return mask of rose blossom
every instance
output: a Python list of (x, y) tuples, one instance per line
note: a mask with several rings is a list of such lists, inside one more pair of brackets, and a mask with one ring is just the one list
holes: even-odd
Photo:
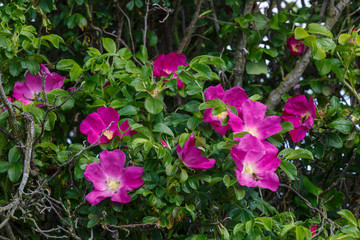
[(314, 104), (313, 100), (311, 96), (308, 102), (304, 95), (297, 95), (287, 100), (285, 104), (283, 114), (282, 112), (281, 118), (285, 121), (291, 122), (294, 127), (294, 130), (288, 131), (291, 137), (293, 142), (298, 142), (305, 137), (307, 131), (313, 128), (314, 119), (316, 118), (316, 108)]
[[(172, 53), (166, 54), (168, 55), (162, 54), (155, 59), (153, 63), (154, 70), (153, 71), (153, 75), (159, 78), (163, 77), (167, 77), (174, 73), (173, 77), (176, 78), (175, 70), (176, 71), (179, 65), (180, 66), (186, 66), (186, 56), (183, 54), (179, 54), (175, 52), (170, 52)], [(180, 89), (184, 87), (184, 83), (181, 80), (177, 79), (177, 87)]]
[(118, 127), (118, 123), (120, 117), (116, 110), (110, 107), (105, 107), (103, 106), (98, 108), (96, 112), (89, 114), (85, 119), (80, 125), (80, 132), (88, 136), (88, 142), (91, 144), (95, 143), (100, 136), (104, 129), (108, 128), (103, 134), (98, 143), (100, 144), (105, 143), (109, 143), (115, 136), (119, 136), (120, 138), (124, 135), (132, 136), (132, 131), (130, 131), (130, 126), (127, 120), (120, 125), (120, 129), (124, 134), (120, 134)]
[(126, 160), (125, 153), (118, 149), (111, 151), (105, 150), (100, 153), (100, 166), (96, 161), (86, 166), (84, 176), (87, 180), (93, 183), (94, 190), (85, 197), (90, 204), (95, 205), (106, 198), (111, 196), (111, 200), (122, 203), (126, 203), (130, 202), (131, 198), (126, 192), (140, 187), (145, 182), (141, 177), (143, 171), (142, 167), (133, 166), (124, 168)]
[(235, 171), (238, 181), (241, 185), (251, 187), (257, 187), (266, 188), (276, 192), (279, 186), (279, 179), (274, 171), (277, 169), (280, 164), (281, 160), (277, 156), (278, 149), (274, 146), (266, 141), (262, 141), (255, 137), (247, 133), (241, 140), (238, 145), (232, 148), (230, 153), (237, 167)]
[[(228, 124), (234, 133), (244, 132), (248, 132), (253, 136), (258, 138), (261, 140), (265, 139), (281, 131), (282, 129), (281, 124), (281, 120), (279, 116), (269, 116), (265, 118), (266, 109), (266, 105), (259, 102), (254, 102), (248, 98), (242, 105), (241, 118), (235, 114), (228, 110), (229, 118)], [(239, 138), (234, 138), (235, 140), (239, 140)]]
[[(248, 98), (243, 88), (238, 87), (234, 87), (226, 91), (225, 92), (219, 83), (217, 86), (212, 86), (206, 89), (205, 93), (205, 100), (214, 99), (220, 99), (225, 103), (236, 108), (240, 113), (242, 104)], [(215, 115), (212, 114), (213, 108), (209, 109), (206, 109), (204, 113), (204, 117), (203, 121), (211, 124), (214, 129), (221, 135), (224, 136), (231, 126), (227, 125), (222, 126), (222, 123), (228, 115), (228, 111), (225, 111), (219, 114)]]
[(15, 82), (13, 96), (16, 100), (20, 100), (23, 104), (27, 105), (28, 104), (32, 104), (32, 101), (27, 99), (34, 99), (36, 93), (42, 92), (42, 86), (43, 80), (42, 75), (45, 79), (45, 93), (49, 92), (54, 89), (62, 88), (65, 78), (66, 77), (61, 76), (56, 73), (51, 73), (48, 69), (44, 64), (40, 64), (40, 69), (38, 74), (34, 76), (29, 72), (27, 72), (25, 78), (25, 82)]
[(215, 159), (209, 159), (205, 157), (203, 157), (200, 150), (196, 147), (195, 146), (195, 136), (193, 133), (186, 142), (182, 148), (178, 145), (177, 144), (176, 150), (178, 155), (182, 161), (187, 167), (200, 170), (205, 170), (213, 167), (215, 163)]
[(316, 224), (310, 228), (312, 238), (314, 235), (315, 235), (317, 227), (318, 227), (318, 224)]
[(297, 56), (302, 55), (305, 50), (306, 52), (307, 47), (301, 42), (299, 42), (303, 40), (304, 39), (299, 40), (296, 40), (294, 35), (293, 35), (289, 38), (287, 38), (287, 47), (292, 55)]

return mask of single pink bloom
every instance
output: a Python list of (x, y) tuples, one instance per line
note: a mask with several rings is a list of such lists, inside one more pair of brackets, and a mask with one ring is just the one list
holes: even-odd
[(15, 82), (13, 96), (16, 100), (20, 100), (23, 104), (27, 105), (28, 104), (32, 104), (32, 101), (27, 99), (33, 99), (38, 92), (42, 91), (42, 84), (43, 80), (41, 76), (45, 76), (45, 93), (49, 92), (54, 89), (62, 88), (65, 78), (66, 77), (61, 76), (56, 73), (52, 73), (46, 68), (44, 64), (40, 64), (40, 68), (39, 73), (35, 76), (28, 72), (25, 77), (25, 82)]
[(168, 145), (164, 140), (160, 139), (161, 143), (161, 144), (163, 147), (167, 147)]
[(200, 170), (205, 170), (213, 167), (215, 163), (215, 159), (209, 159), (205, 157), (202, 156), (201, 152), (195, 145), (196, 140), (194, 139), (196, 135), (192, 134), (186, 142), (182, 149), (178, 144), (176, 148), (177, 152), (177, 153), (180, 158), (185, 165), (190, 168)]
[[(266, 105), (259, 102), (254, 102), (250, 99), (247, 99), (242, 105), (242, 110), (240, 115), (243, 117), (241, 118), (230, 111), (228, 111), (229, 119), (228, 124), (234, 133), (244, 132), (248, 132), (253, 136), (261, 140), (265, 139), (275, 134), (280, 132), (282, 129), (281, 124), (281, 120), (279, 116), (269, 116), (265, 118), (266, 109)], [(233, 138), (236, 140), (240, 140), (240, 138)]]
[(318, 227), (318, 224), (316, 224), (310, 228), (312, 238), (314, 235), (315, 235), (317, 227)]
[(266, 141), (262, 141), (255, 137), (249, 134), (248, 134), (243, 137), (239, 143), (239, 145), (232, 148), (230, 153), (237, 167), (235, 171), (238, 181), (241, 185), (251, 187), (257, 187), (266, 188), (276, 192), (279, 186), (279, 179), (274, 171), (277, 169), (280, 164), (281, 160), (277, 156), (278, 149), (274, 146)]
[(112, 201), (119, 202), (124, 204), (130, 202), (131, 198), (126, 192), (140, 187), (145, 182), (141, 177), (143, 171), (142, 167), (133, 166), (124, 168), (126, 160), (125, 153), (118, 149), (111, 151), (105, 150), (100, 153), (100, 166), (96, 161), (86, 166), (84, 176), (87, 180), (93, 183), (94, 190), (87, 194), (86, 198), (89, 203), (93, 205), (97, 204), (106, 198), (110, 196)]
[(306, 46), (301, 42), (300, 41), (304, 40), (302, 39), (300, 40), (296, 40), (294, 35), (293, 35), (289, 38), (287, 38), (287, 47), (292, 55), (297, 56), (301, 55), (307, 50), (307, 46)]
[(293, 142), (298, 142), (305, 137), (307, 131), (313, 128), (314, 119), (317, 117), (316, 112), (316, 107), (311, 96), (308, 102), (304, 95), (297, 95), (287, 100), (285, 104), (283, 113), (282, 113), (281, 117), (284, 121), (288, 121), (292, 123), (294, 127), (294, 130), (288, 131), (291, 137)]
[[(168, 55), (162, 54), (155, 59), (153, 63), (153, 75), (159, 78), (163, 77), (167, 77), (174, 73), (174, 78), (176, 78), (175, 70), (176, 72), (179, 65), (180, 67), (181, 65), (186, 66), (186, 56), (183, 54), (179, 54), (175, 52), (170, 52), (172, 53), (166, 54)], [(177, 87), (180, 89), (184, 87), (184, 83), (181, 80), (177, 79)]]
[[(217, 86), (212, 86), (206, 89), (205, 94), (205, 100), (213, 99), (217, 99), (216, 98), (221, 100), (225, 103), (236, 108), (240, 113), (242, 104), (248, 97), (243, 89), (239, 87), (234, 87), (226, 91), (225, 92), (219, 83)], [(215, 130), (221, 135), (225, 135), (228, 130), (230, 129), (230, 125), (222, 125), (222, 123), (227, 116), (228, 118), (228, 111), (225, 111), (219, 114), (215, 115), (212, 114), (213, 108), (209, 109), (206, 109), (204, 113), (204, 117), (203, 121), (211, 124)]]
[(113, 122), (109, 128), (105, 131), (103, 135), (100, 139), (98, 143), (100, 144), (105, 143), (109, 143), (115, 136), (119, 136), (120, 138), (124, 135), (131, 135), (130, 127), (127, 120), (120, 125), (120, 129), (124, 134), (120, 134), (118, 126), (119, 119), (120, 117), (116, 110), (110, 107), (105, 107), (103, 106), (98, 108), (96, 112), (89, 114), (85, 119), (80, 125), (80, 131), (84, 134), (88, 136), (88, 142), (91, 144), (95, 143), (100, 136), (104, 129), (105, 129), (109, 126), (111, 122)]

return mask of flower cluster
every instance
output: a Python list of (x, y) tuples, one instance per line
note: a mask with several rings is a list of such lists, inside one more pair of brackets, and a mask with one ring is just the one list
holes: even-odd
[(37, 93), (41, 92), (42, 90), (43, 79), (45, 79), (45, 85), (44, 83), (46, 93), (52, 90), (62, 88), (64, 83), (65, 77), (61, 76), (56, 73), (50, 73), (49, 69), (43, 64), (40, 64), (40, 68), (39, 73), (35, 76), (28, 72), (25, 77), (25, 82), (15, 82), (13, 96), (15, 100), (19, 100), (25, 105), (32, 104), (32, 99), (34, 99)]

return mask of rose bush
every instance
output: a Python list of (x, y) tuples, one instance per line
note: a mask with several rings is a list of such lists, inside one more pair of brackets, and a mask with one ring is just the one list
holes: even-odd
[(359, 20), (353, 17), (360, 5), (354, 1), (318, 1), (309, 3), (281, 1), (160, 1), (137, 0), (105, 2), (101, 1), (34, 1), (0, 2), (0, 109), (0, 236), (7, 239), (225, 239), (355, 239), (360, 237), (359, 210), (359, 123), (360, 109), (358, 57), (360, 51)]

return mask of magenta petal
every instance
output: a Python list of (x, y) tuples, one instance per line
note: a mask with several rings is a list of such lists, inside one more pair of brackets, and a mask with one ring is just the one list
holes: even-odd
[(177, 79), (177, 88), (180, 89), (184, 88), (184, 83), (179, 79)]
[(16, 82), (14, 86), (14, 91), (12, 96), (16, 99), (14, 100), (20, 100), (24, 105), (31, 104), (32, 104), (32, 101), (25, 99), (24, 96), (27, 98), (31, 99), (34, 98), (34, 94), (25, 84), (25, 83), (20, 82)]
[(278, 133), (282, 130), (281, 123), (281, 118), (278, 116), (268, 116), (270, 117), (266, 117), (262, 122), (261, 125), (259, 125), (257, 129), (260, 137), (264, 139), (265, 139), (273, 135)]
[(131, 133), (131, 129), (129, 124), (127, 120), (125, 120), (119, 127), (121, 131), (122, 132), (121, 137), (125, 135), (131, 136), (130, 131)]
[(237, 107), (237, 108), (242, 106), (243, 102), (248, 99), (248, 97), (244, 89), (241, 88), (236, 86), (226, 91), (222, 99), (223, 102), (228, 104), (231, 106)]
[(173, 73), (174, 72), (177, 70), (178, 66), (185, 65), (186, 63), (186, 56), (183, 54), (179, 54), (175, 52), (172, 52), (168, 54), (167, 53), (165, 61), (163, 65), (164, 68), (169, 71)]
[(126, 159), (125, 153), (118, 149), (116, 149), (112, 151), (105, 150), (100, 153), (100, 163), (102, 168), (107, 176), (114, 178), (118, 178), (122, 173), (125, 165)]
[(281, 118), (285, 121), (291, 122), (294, 128), (298, 128), (301, 127), (301, 118), (300, 116), (292, 115), (289, 114), (285, 112), (283, 112), (283, 115), (282, 113)]
[(310, 96), (309, 101), (309, 105), (308, 105), (310, 110), (311, 116), (314, 120), (317, 116), (316, 113), (316, 107), (313, 100), (312, 96)]
[(247, 126), (251, 127), (255, 126), (259, 126), (257, 125), (262, 122), (265, 116), (266, 110), (266, 105), (263, 104), (258, 102), (253, 102), (253, 101), (249, 99), (245, 101), (244, 102), (242, 106), (242, 113), (243, 119), (246, 125)]
[(93, 182), (93, 186), (95, 190), (97, 190), (101, 191), (106, 190), (106, 184), (105, 182), (107, 178), (106, 174), (104, 172), (102, 166), (101, 168), (97, 162), (94, 162), (86, 166), (84, 174), (84, 176), (88, 181)]
[(245, 131), (244, 124), (241, 118), (235, 114), (233, 113), (229, 110), (228, 113), (229, 119), (227, 123), (230, 127), (233, 132), (236, 133), (242, 132)]
[[(154, 76), (159, 78), (163, 76), (161, 73), (162, 73), (163, 65), (165, 58), (165, 54), (162, 54), (156, 58), (153, 63), (153, 74)], [(169, 75), (165, 76), (166, 77)]]
[[(88, 142), (91, 144), (95, 143), (96, 141), (99, 137), (102, 132), (106, 127), (102, 119), (99, 115), (99, 114), (95, 112), (90, 114), (85, 118), (85, 119), (80, 125), (80, 132), (88, 136)], [(108, 142), (105, 140), (107, 140), (105, 136), (102, 136), (102, 137), (99, 143)]]
[(206, 100), (218, 98), (218, 99), (222, 99), (224, 95), (224, 91), (220, 83), (216, 86), (211, 86), (206, 89), (204, 93), (205, 97)]
[(61, 76), (56, 73), (52, 73), (48, 75), (46, 79), (45, 90), (45, 92), (50, 92), (51, 90), (58, 89), (62, 88), (62, 87), (64, 83), (65, 77)]
[(227, 133), (226, 132), (231, 128), (227, 125), (222, 126), (222, 121), (218, 119), (213, 115), (212, 114), (212, 110), (214, 109), (210, 108), (212, 109), (206, 109), (204, 113), (204, 116), (203, 121), (209, 123), (214, 129), (217, 132), (222, 136), (223, 136)]
[(266, 154), (264, 156), (257, 164), (257, 170), (261, 172), (271, 171), (275, 171), (279, 166), (281, 162), (281, 161), (277, 156), (278, 150), (275, 146), (268, 142), (264, 141), (263, 142), (264, 146), (266, 150)]
[(117, 202), (124, 204), (129, 202), (131, 201), (131, 197), (127, 194), (127, 192), (125, 188), (120, 188), (118, 192), (112, 195), (111, 200)]
[(201, 155), (201, 151), (195, 147), (195, 136), (193, 133), (186, 142), (183, 148), (182, 148), (178, 145), (176, 149), (179, 157), (187, 167), (200, 170), (205, 170), (213, 167), (215, 163), (215, 159), (209, 159)]
[(106, 198), (111, 196), (112, 194), (111, 192), (105, 191), (101, 191), (93, 190), (93, 191), (86, 195), (85, 197), (88, 202), (93, 205), (97, 205), (100, 202)]
[(307, 130), (300, 127), (301, 128), (297, 128), (293, 130), (289, 131), (289, 133), (293, 142), (295, 142), (295, 143), (300, 141), (305, 138)]
[(271, 191), (275, 191), (278, 189), (279, 185), (279, 179), (276, 173), (272, 172), (266, 172), (262, 173), (259, 173), (258, 176), (260, 180), (258, 182), (258, 187), (270, 189)]
[(25, 83), (28, 88), (32, 91), (35, 91), (40, 92), (42, 89), (42, 78), (38, 75), (35, 76), (33, 75), (29, 72), (27, 72), (25, 76)]
[(242, 173), (242, 171), (238, 169), (235, 169), (236, 176), (240, 185), (245, 186), (252, 187), (256, 187), (258, 185), (256, 181), (256, 180), (244, 173)]
[[(106, 127), (107, 127), (111, 124), (110, 128), (108, 129), (115, 130), (117, 129), (117, 125), (120, 117), (117, 111), (111, 107), (106, 107), (102, 106), (97, 109), (97, 112), (102, 119)], [(112, 124), (110, 123), (113, 122)]]
[(309, 110), (308, 103), (308, 102), (305, 96), (303, 95), (297, 95), (289, 99), (288, 100), (285, 105), (284, 110), (285, 111), (289, 114), (294, 115), (301, 115), (301, 114), (306, 112)]

